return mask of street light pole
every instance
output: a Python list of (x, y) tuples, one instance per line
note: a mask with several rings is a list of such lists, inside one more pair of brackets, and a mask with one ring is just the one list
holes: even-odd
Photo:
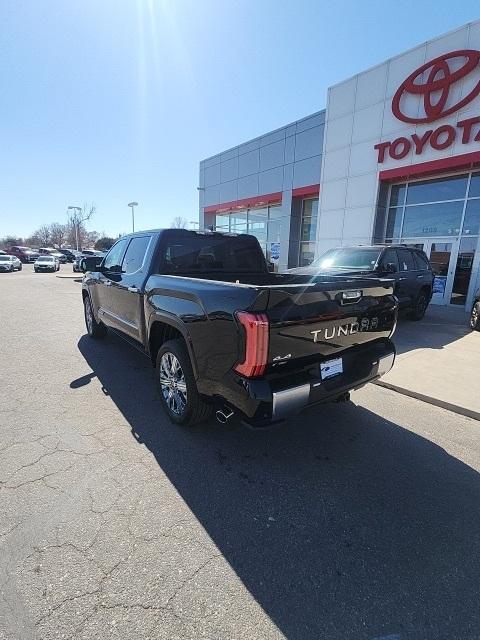
[(135, 231), (134, 210), (135, 206), (138, 206), (138, 202), (132, 202), (128, 203), (128, 206), (131, 207), (132, 215), (132, 232), (136, 232)]

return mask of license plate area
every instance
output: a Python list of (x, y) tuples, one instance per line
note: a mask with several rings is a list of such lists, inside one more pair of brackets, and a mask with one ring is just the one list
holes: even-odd
[(324, 380), (332, 378), (343, 373), (343, 358), (336, 358), (320, 363), (320, 375), (322, 380)]

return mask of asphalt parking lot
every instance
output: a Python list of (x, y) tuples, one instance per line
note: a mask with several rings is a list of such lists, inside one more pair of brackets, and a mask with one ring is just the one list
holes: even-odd
[(150, 361), (113, 335), (98, 344), (85, 336), (79, 283), (50, 274), (34, 274), (30, 265), (20, 273), (0, 275), (1, 326), (0, 463), (0, 639), (117, 639), (272, 638), (347, 640), (471, 640), (480, 638), (478, 595), (480, 571), (480, 423), (372, 385), (352, 395), (353, 403), (316, 408), (276, 429), (255, 433), (235, 423), (225, 427), (212, 422), (188, 431), (171, 426), (160, 411)]

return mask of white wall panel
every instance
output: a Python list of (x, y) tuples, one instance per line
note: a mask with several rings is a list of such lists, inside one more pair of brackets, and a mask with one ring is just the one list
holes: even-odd
[(344, 208), (335, 210), (322, 212), (318, 224), (319, 225), (318, 232), (319, 238), (341, 238), (343, 234), (344, 216)]
[(384, 101), (386, 87), (388, 67), (388, 63), (385, 63), (358, 76), (355, 106), (356, 110)]
[(330, 151), (349, 145), (351, 141), (353, 121), (353, 113), (348, 115), (337, 118), (333, 120), (329, 120), (328, 125), (326, 129), (325, 150)]
[(346, 208), (369, 206), (373, 209), (376, 203), (377, 187), (378, 182), (376, 172), (349, 178), (347, 184), (346, 200), (345, 204)]
[(371, 172), (377, 172), (377, 152), (372, 153), (373, 147), (373, 143), (370, 139), (369, 141), (352, 145), (350, 154), (349, 173), (351, 175), (358, 175)]
[(367, 140), (373, 140), (377, 141), (381, 135), (382, 129), (384, 106), (384, 102), (380, 102), (369, 107), (358, 110), (354, 113), (352, 136), (351, 140), (353, 144)]
[(350, 147), (344, 147), (344, 148), (329, 152), (324, 157), (322, 175), (322, 180), (326, 182), (327, 181), (333, 180), (345, 177), (348, 175), (348, 167), (350, 152)]
[(328, 119), (336, 118), (347, 114), (353, 112), (354, 108), (357, 77), (354, 78), (334, 86), (329, 89), (328, 105), (327, 109)]
[(343, 230), (343, 238), (346, 240), (351, 240), (361, 238), (371, 238), (370, 230), (373, 226), (374, 217), (375, 213), (372, 207), (363, 207), (361, 208), (353, 208), (345, 210), (345, 214)]
[(324, 183), (321, 194), (321, 205), (322, 211), (337, 210), (345, 207), (347, 183), (347, 179), (341, 179), (339, 180), (331, 181)]

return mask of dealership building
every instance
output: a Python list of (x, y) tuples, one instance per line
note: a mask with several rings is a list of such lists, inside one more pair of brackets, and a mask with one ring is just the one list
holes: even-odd
[(474, 292), (480, 284), (480, 26), (480, 20), (427, 42), (329, 88), (325, 109), (202, 161), (199, 179), (200, 227), (255, 235), (277, 270), (308, 264), (331, 247), (376, 243), (401, 243), (422, 248), (429, 257), (436, 276), (433, 303), (470, 306)]

